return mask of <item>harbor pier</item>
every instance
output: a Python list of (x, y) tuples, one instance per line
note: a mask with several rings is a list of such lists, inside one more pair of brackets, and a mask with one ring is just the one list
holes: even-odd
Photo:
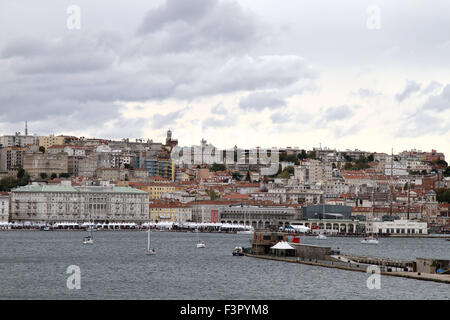
[[(323, 267), (362, 272), (367, 272), (370, 266), (377, 266), (381, 275), (394, 276), (419, 280), (439, 282), (450, 284), (450, 260), (417, 258), (414, 260), (404, 260), (381, 257), (373, 257), (344, 254), (329, 247), (305, 244), (301, 244), (298, 237), (281, 232), (274, 232), (266, 230), (259, 230), (255, 232), (252, 244), (252, 248), (246, 248), (245, 255), (249, 257), (263, 259)], [(292, 241), (288, 242), (289, 237), (293, 237)]]

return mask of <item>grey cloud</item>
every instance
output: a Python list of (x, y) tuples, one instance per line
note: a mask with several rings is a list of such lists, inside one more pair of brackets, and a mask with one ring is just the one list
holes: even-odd
[(439, 118), (428, 114), (422, 111), (419, 111), (404, 119), (395, 133), (395, 137), (417, 137), (429, 135), (444, 135), (449, 133), (450, 129), (450, 121), (443, 121)]
[(438, 89), (442, 87), (442, 84), (436, 81), (431, 81), (427, 87), (422, 91), (423, 96), (424, 95), (432, 93)]
[(170, 112), (166, 114), (156, 114), (151, 118), (152, 126), (153, 128), (158, 129), (164, 128), (166, 126), (174, 123), (180, 118), (187, 112), (189, 108), (185, 106), (185, 108), (172, 112)]
[(364, 98), (368, 98), (377, 96), (381, 95), (381, 94), (370, 89), (366, 88), (360, 88), (357, 93), (360, 97)]
[(178, 21), (183, 21), (189, 24), (195, 23), (200, 19), (205, 16), (208, 11), (219, 4), (217, 0), (186, 0), (181, 2), (174, 0), (167, 0), (163, 4), (147, 13), (139, 28), (138, 33), (141, 34), (151, 33), (156, 31), (168, 24), (177, 22)]
[(228, 110), (224, 107), (222, 103), (220, 103), (216, 105), (211, 109), (211, 112), (214, 114), (224, 115), (228, 113)]
[(440, 94), (431, 96), (427, 100), (424, 105), (424, 109), (434, 110), (437, 111), (441, 111), (450, 110), (450, 84), (449, 84), (444, 87), (444, 88)]
[(138, 35), (144, 37), (147, 52), (183, 52), (200, 49), (208, 49), (219, 50), (223, 46), (233, 46), (237, 45), (246, 47), (263, 35), (259, 33), (257, 20), (252, 13), (245, 11), (236, 1), (202, 0), (186, 0), (180, 1), (168, 0), (160, 6), (149, 11), (138, 29)]
[[(108, 121), (115, 120), (118, 126), (128, 121), (120, 111), (126, 102), (162, 101), (166, 99), (193, 100), (202, 97), (240, 92), (257, 92), (261, 90), (277, 92), (303, 80), (308, 85), (316, 76), (302, 57), (294, 55), (263, 55), (258, 49), (267, 30), (258, 17), (242, 8), (236, 1), (201, 0), (180, 2), (168, 1), (158, 8), (151, 10), (141, 25), (139, 35), (125, 36), (116, 32), (69, 32), (59, 37), (25, 35), (0, 42), (0, 121), (15, 124), (27, 120), (44, 131), (46, 126), (55, 129), (69, 127), (74, 130), (93, 130)], [(273, 94), (264, 102), (253, 95), (254, 108), (260, 108), (265, 102), (276, 109), (284, 104), (283, 95)], [(176, 112), (169, 116), (156, 115), (151, 119), (154, 127), (160, 128), (184, 115)], [(225, 114), (224, 107), (216, 106), (213, 111)], [(208, 122), (225, 123), (223, 118)]]
[(272, 123), (277, 124), (284, 124), (288, 122), (288, 119), (292, 118), (290, 117), (284, 113), (282, 113), (276, 112), (272, 114), (270, 118), (272, 122)]
[(254, 110), (261, 111), (266, 108), (277, 109), (285, 106), (286, 104), (283, 98), (280, 98), (276, 93), (270, 92), (257, 92), (249, 95), (241, 100), (239, 104), (240, 108), (244, 110)]
[(2, 52), (2, 57), (10, 62), (13, 70), (18, 73), (29, 74), (60, 73), (65, 74), (80, 73), (94, 71), (98, 71), (106, 68), (114, 62), (116, 55), (113, 51), (109, 50), (99, 43), (96, 38), (90, 38), (73, 35), (64, 38), (50, 41), (45, 39), (40, 41), (32, 38), (19, 39), (8, 44), (6, 46)]
[(421, 89), (421, 85), (418, 83), (414, 81), (407, 81), (406, 85), (404, 89), (401, 93), (398, 93), (395, 97), (397, 101), (401, 102), (410, 97), (413, 93), (417, 92)]
[(450, 84), (445, 86), (439, 94), (435, 95), (429, 96), (427, 101), (413, 113), (403, 118), (396, 133), (395, 133), (397, 137), (415, 137), (429, 135), (448, 135), (450, 130), (450, 118), (443, 116), (437, 116), (436, 113), (450, 112)]
[(341, 105), (343, 106), (332, 107), (327, 109), (322, 119), (328, 122), (338, 121), (343, 120), (349, 118), (353, 115), (353, 110), (349, 107), (346, 105)]
[(230, 127), (234, 126), (237, 122), (238, 117), (235, 117), (231, 115), (227, 115), (222, 119), (215, 117), (209, 117), (202, 122), (202, 124), (203, 128), (214, 127)]

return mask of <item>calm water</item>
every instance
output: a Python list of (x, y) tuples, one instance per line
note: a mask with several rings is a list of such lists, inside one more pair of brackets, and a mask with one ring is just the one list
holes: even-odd
[[(232, 257), (231, 252), (235, 246), (249, 247), (251, 236), (231, 234), (200, 234), (200, 238), (206, 242), (206, 249), (196, 249), (196, 234), (190, 233), (152, 232), (152, 244), (157, 250), (156, 256), (145, 256), (147, 232), (94, 232), (95, 245), (89, 246), (82, 245), (82, 237), (87, 233), (63, 231), (59, 232), (2, 231), (0, 235), (0, 299), (202, 299), (418, 299), (450, 299), (450, 285), (385, 276), (381, 277), (381, 290), (369, 290), (365, 284), (369, 274), (243, 257)], [(413, 259), (417, 257), (430, 257), (450, 259), (450, 242), (440, 239), (381, 239), (378, 246), (362, 245), (358, 238), (331, 238), (321, 241), (311, 237), (304, 237), (301, 242), (329, 245), (346, 253)], [(66, 270), (69, 265), (78, 265), (81, 269), (81, 290), (69, 290), (66, 286), (67, 277)]]

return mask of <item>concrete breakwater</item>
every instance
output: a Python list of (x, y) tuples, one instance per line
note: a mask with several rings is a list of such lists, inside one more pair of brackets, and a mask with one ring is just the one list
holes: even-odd
[[(345, 262), (341, 261), (319, 260), (302, 258), (300, 257), (285, 257), (266, 255), (260, 255), (248, 253), (245, 253), (245, 256), (262, 259), (278, 261), (292, 263), (296, 263), (314, 266), (332, 268), (350, 271), (367, 272), (369, 264)], [(383, 275), (400, 277), (427, 281), (431, 281), (450, 284), (450, 275), (444, 274), (438, 274), (426, 273), (403, 271), (389, 271), (381, 269), (380, 274)]]
[(245, 248), (245, 254), (250, 257), (303, 264), (361, 272), (374, 271), (383, 275), (395, 276), (423, 280), (450, 283), (450, 261), (442, 259), (416, 258), (415, 260), (403, 260), (384, 257), (374, 257), (345, 254), (330, 247), (300, 243), (300, 239), (298, 235), (281, 232), (276, 232), (268, 230), (257, 230), (254, 235), (251, 248)]

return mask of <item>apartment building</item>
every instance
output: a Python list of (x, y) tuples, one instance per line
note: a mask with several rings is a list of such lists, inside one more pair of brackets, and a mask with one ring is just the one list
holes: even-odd
[(39, 137), (39, 146), (43, 146), (46, 150), (50, 147), (54, 145), (64, 145), (78, 140), (78, 138), (76, 137), (59, 135), (61, 136), (48, 135), (50, 136), (43, 136)]
[(331, 164), (323, 163), (318, 160), (310, 160), (302, 162), (299, 166), (294, 167), (294, 176), (300, 184), (314, 184), (320, 182), (327, 181), (332, 179), (332, 168)]
[(25, 149), (26, 148), (18, 147), (7, 147), (5, 148), (0, 148), (0, 171), (8, 171), (14, 169), (16, 169), (23, 166), (23, 160)]
[(35, 145), (39, 143), (39, 137), (30, 135), (22, 135), (19, 133), (14, 134), (16, 135), (4, 135), (0, 137), (0, 144), (4, 147), (23, 147), (29, 145)]

